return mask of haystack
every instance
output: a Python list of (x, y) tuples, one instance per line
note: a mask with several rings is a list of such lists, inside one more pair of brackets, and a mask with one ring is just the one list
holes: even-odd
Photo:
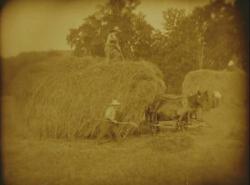
[(245, 106), (247, 102), (247, 88), (246, 90), (247, 84), (247, 76), (244, 72), (239, 70), (232, 71), (222, 70), (224, 71), (206, 70), (196, 70), (198, 71), (194, 71), (187, 74), (184, 80), (182, 90), (183, 88), (183, 94), (187, 95), (191, 93), (193, 93), (199, 89), (202, 91), (208, 90), (209, 92), (218, 91), (222, 94), (222, 105), (231, 106), (241, 106), (241, 105)]
[(203, 70), (197, 70), (199, 71), (194, 71), (187, 74), (183, 83), (183, 93), (187, 94), (195, 92), (198, 88), (203, 91), (207, 90), (211, 92), (212, 91), (219, 91), (222, 95), (222, 99), (221, 103), (218, 107), (207, 112), (203, 112), (203, 118), (212, 128), (213, 137), (226, 136), (226, 137), (234, 135), (241, 139), (245, 137), (245, 134), (248, 123), (247, 122), (247, 105), (248, 101), (247, 88), (247, 75), (243, 71), (237, 70), (231, 71), (223, 70), (225, 71)]
[(145, 106), (152, 102), (154, 98), (165, 91), (165, 85), (162, 79), (161, 71), (155, 66), (146, 62), (131, 62), (112, 64), (107, 64), (100, 62), (94, 62), (86, 68), (77, 67), (75, 63), (65, 65), (62, 69), (62, 63), (59, 71), (50, 71), (40, 79), (37, 79), (37, 83), (30, 96), (25, 107), (25, 117), (30, 129), (35, 135), (39, 134), (45, 137), (65, 138), (80, 137), (96, 137), (99, 132), (98, 128), (103, 121), (104, 111), (113, 99), (117, 99), (121, 104), (121, 121), (131, 121), (139, 123), (144, 119), (144, 112)]

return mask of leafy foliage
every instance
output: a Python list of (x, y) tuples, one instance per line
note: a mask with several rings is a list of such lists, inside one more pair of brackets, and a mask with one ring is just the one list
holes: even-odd
[(202, 68), (215, 69), (221, 69), (225, 68), (229, 60), (233, 59), (239, 66), (246, 67), (246, 51), (242, 29), (243, 24), (234, 4), (226, 2), (225, 0), (212, 0), (206, 5), (202, 7), (196, 7), (192, 12), (188, 14), (182, 9), (168, 9), (163, 12), (164, 24), (164, 30), (158, 30), (153, 28), (145, 19), (145, 15), (134, 11), (141, 2), (138, 0), (109, 0), (106, 4), (99, 6), (96, 12), (85, 19), (82, 25), (75, 29), (71, 29), (67, 39), (77, 56), (89, 55), (100, 56), (104, 56), (104, 46), (107, 35), (114, 26), (119, 26), (122, 32), (119, 34), (120, 44), (125, 58), (136, 60), (142, 59), (150, 61), (157, 64), (161, 68), (164, 73), (164, 78), (171, 92), (179, 92), (184, 77), (189, 71)]
[(108, 34), (111, 29), (115, 26), (119, 26), (121, 33), (119, 34), (120, 42), (121, 47), (123, 51), (125, 57), (129, 58), (136, 57), (134, 58), (142, 57), (146, 58), (148, 55), (147, 51), (149, 50), (150, 42), (151, 37), (150, 36), (153, 29), (145, 20), (145, 16), (140, 13), (134, 13), (133, 10), (141, 3), (137, 0), (111, 0), (103, 6), (99, 6), (97, 11), (92, 15), (85, 19), (84, 23), (77, 28), (71, 29), (69, 34), (67, 37), (68, 42), (74, 50), (76, 55), (79, 56), (85, 55), (87, 54), (100, 56), (104, 56), (104, 45)]
[(216, 69), (220, 69), (224, 68), (230, 59), (234, 59), (240, 66), (244, 59), (243, 36), (242, 29), (242, 24), (238, 13), (236, 9), (233, 4), (227, 3), (223, 0), (214, 0), (216, 1), (211, 1), (211, 3), (201, 8), (196, 8), (192, 15), (195, 19), (198, 17), (197, 22), (200, 28), (202, 23), (207, 23), (207, 28), (204, 33), (205, 51), (204, 55), (205, 58), (204, 67), (209, 68)]
[(169, 90), (173, 92), (179, 92), (184, 77), (189, 71), (202, 68), (215, 69), (222, 69), (226, 67), (229, 60), (234, 60), (240, 68), (246, 66), (246, 50), (244, 47), (244, 35), (242, 31), (242, 23), (237, 11), (233, 4), (227, 3), (223, 0), (215, 0), (202, 7), (198, 7), (193, 10), (191, 14), (186, 14), (184, 10), (176, 9), (170, 9), (163, 12), (165, 30), (161, 40), (165, 42), (164, 47), (160, 49), (164, 50), (157, 53), (156, 61), (165, 74), (165, 80), (169, 86)]

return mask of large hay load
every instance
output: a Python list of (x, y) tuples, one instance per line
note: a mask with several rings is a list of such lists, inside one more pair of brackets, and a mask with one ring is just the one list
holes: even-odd
[(98, 135), (98, 129), (103, 120), (104, 112), (107, 107), (113, 99), (117, 99), (121, 104), (121, 119), (124, 121), (131, 121), (139, 123), (144, 119), (144, 110), (146, 106), (154, 100), (154, 98), (165, 91), (165, 87), (160, 70), (150, 63), (144, 62), (131, 62), (112, 64), (103, 63), (99, 61), (85, 67), (83, 63), (73, 63), (65, 65), (61, 64), (59, 70), (50, 70), (40, 78), (36, 79), (36, 83), (31, 92), (30, 97), (25, 105), (24, 115), (24, 119), (28, 125), (31, 133), (45, 137), (65, 138), (80, 137), (94, 137)]
[(199, 89), (202, 91), (206, 91), (207, 90), (210, 92), (217, 91), (221, 93), (222, 97), (222, 107), (223, 105), (230, 106), (245, 106), (247, 102), (246, 89), (247, 80), (247, 76), (243, 71), (237, 70), (233, 71), (229, 71), (223, 70), (225, 71), (203, 70), (197, 70), (199, 71), (194, 71), (187, 74), (184, 80), (182, 90), (183, 88), (183, 93), (187, 95), (188, 94), (193, 93)]

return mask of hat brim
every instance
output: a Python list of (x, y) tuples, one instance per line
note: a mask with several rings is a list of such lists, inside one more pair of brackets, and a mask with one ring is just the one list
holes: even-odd
[(114, 32), (121, 32), (121, 30), (119, 29), (113, 29)]

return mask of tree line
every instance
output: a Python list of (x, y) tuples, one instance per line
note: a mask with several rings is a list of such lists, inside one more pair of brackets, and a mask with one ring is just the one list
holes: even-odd
[(104, 46), (109, 30), (118, 25), (122, 32), (119, 35), (120, 43), (124, 57), (129, 60), (145, 60), (153, 62), (160, 67), (164, 74), (164, 79), (171, 92), (179, 92), (183, 78), (187, 72), (197, 69), (213, 69), (217, 70), (225, 68), (229, 60), (233, 60), (242, 68), (246, 67), (246, 53), (243, 29), (244, 23), (241, 18), (239, 12), (234, 3), (230, 3), (223, 0), (211, 0), (206, 5), (194, 8), (191, 13), (187, 13), (184, 9), (169, 8), (162, 12), (164, 20), (164, 30), (159, 30), (155, 28), (147, 22), (143, 13), (135, 11), (141, 0), (110, 0), (105, 4), (99, 5), (93, 14), (84, 19), (83, 23), (76, 28), (71, 29), (67, 37), (67, 41), (73, 49), (75, 55), (80, 57), (87, 55), (104, 57)]

